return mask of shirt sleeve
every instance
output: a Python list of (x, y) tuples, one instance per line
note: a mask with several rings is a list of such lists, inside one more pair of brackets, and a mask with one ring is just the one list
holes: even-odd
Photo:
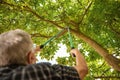
[(62, 80), (80, 80), (80, 79), (79, 75), (77, 71), (74, 67), (70, 67), (57, 64), (55, 65), (53, 65), (54, 70), (62, 77)]

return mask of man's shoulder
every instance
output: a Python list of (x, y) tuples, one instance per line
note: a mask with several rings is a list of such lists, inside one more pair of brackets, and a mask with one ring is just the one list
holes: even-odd
[(28, 65), (24, 68), (32, 68), (30, 67), (34, 68), (32, 67), (37, 68), (42, 68), (51, 67), (52, 66), (51, 63), (46, 62), (42, 62), (40, 63)]
[(41, 63), (34, 64), (32, 64), (36, 66), (37, 65), (42, 65), (51, 66), (51, 63), (47, 62), (39, 62)]
[(26, 71), (31, 71), (31, 72), (36, 70), (37, 71), (45, 71), (43, 70), (47, 71), (45, 70), (51, 70), (52, 68), (52, 67), (51, 63), (45, 62), (40, 62), (42, 63), (32, 64), (25, 66), (20, 66), (19, 65), (18, 70), (20, 69)]

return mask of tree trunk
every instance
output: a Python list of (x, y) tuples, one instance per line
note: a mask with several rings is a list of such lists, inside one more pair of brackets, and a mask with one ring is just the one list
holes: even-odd
[(102, 56), (108, 64), (114, 68), (115, 70), (120, 71), (120, 60), (115, 57), (112, 55), (108, 53), (109, 52), (94, 40), (84, 34), (80, 32), (74, 31), (76, 30), (71, 30), (75, 35), (87, 43), (92, 47), (94, 48), (97, 53), (98, 51), (98, 54)]

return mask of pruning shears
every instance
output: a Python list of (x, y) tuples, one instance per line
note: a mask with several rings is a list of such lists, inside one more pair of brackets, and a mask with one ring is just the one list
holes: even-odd
[(52, 37), (44, 43), (45, 44), (40, 45), (40, 49), (41, 49), (50, 42), (54, 39), (60, 36), (62, 36), (60, 35), (64, 33), (66, 29), (64, 29), (62, 30)]
[[(40, 49), (41, 49), (50, 42), (54, 39), (60, 36), (62, 35), (60, 34), (63, 34), (66, 30), (67, 28), (69, 39), (71, 49), (74, 49), (73, 41), (72, 40), (72, 36), (71, 36), (69, 27), (68, 27), (64, 29), (59, 32), (48, 40), (47, 40), (44, 44), (40, 45)], [(74, 53), (72, 53), (73, 57), (75, 57)]]

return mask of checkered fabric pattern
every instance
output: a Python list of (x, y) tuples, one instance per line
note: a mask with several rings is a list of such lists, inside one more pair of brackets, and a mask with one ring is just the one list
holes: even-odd
[(26, 65), (28, 66), (22, 65), (16, 65), (8, 66), (0, 67), (0, 80), (80, 80), (79, 76), (76, 70), (77, 69), (75, 69), (72, 67), (65, 66), (56, 64), (57, 65), (52, 65), (49, 63), (38, 63), (40, 64)]

